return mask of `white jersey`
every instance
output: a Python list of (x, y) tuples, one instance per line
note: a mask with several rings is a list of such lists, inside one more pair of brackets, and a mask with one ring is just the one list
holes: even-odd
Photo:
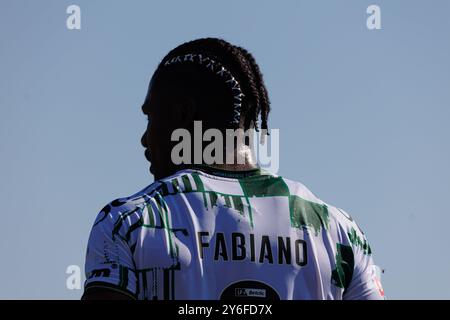
[(317, 198), (302, 184), (257, 169), (244, 172), (218, 170), (207, 167), (184, 169), (169, 177), (159, 180), (132, 196), (113, 201), (102, 209), (94, 223), (89, 239), (85, 267), (86, 275), (85, 290), (99, 286), (112, 288), (139, 299), (329, 299), (384, 299), (384, 294), (373, 263), (371, 249), (363, 233), (349, 215), (342, 210), (329, 205)]

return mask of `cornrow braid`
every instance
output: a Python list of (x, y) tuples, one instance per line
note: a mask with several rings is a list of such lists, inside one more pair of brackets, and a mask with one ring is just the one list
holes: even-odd
[[(235, 46), (222, 39), (214, 38), (202, 38), (191, 41), (182, 44), (170, 51), (162, 60), (158, 66), (152, 78), (152, 82), (157, 81), (158, 76), (164, 73), (165, 66), (170, 65), (175, 68), (177, 63), (170, 63), (177, 61), (178, 57), (189, 55), (189, 54), (204, 55), (218, 63), (216, 65), (225, 67), (237, 81), (242, 92), (242, 102), (237, 108), (235, 102), (229, 106), (233, 108), (234, 113), (233, 118), (238, 112), (238, 126), (248, 129), (253, 125), (258, 131), (258, 119), (261, 118), (261, 129), (267, 129), (268, 115), (270, 111), (270, 103), (267, 92), (260, 69), (251, 53), (241, 47)], [(231, 119), (236, 123), (236, 118)]]
[[(256, 117), (259, 113), (261, 116), (261, 129), (268, 130), (268, 115), (270, 112), (270, 101), (268, 95), (267, 90), (264, 84), (263, 77), (259, 67), (254, 58), (252, 54), (242, 47), (238, 47), (250, 64), (252, 68), (252, 71), (255, 77), (256, 85), (259, 90), (259, 97), (260, 103), (258, 104), (258, 108), (254, 113)], [(254, 121), (256, 122), (257, 120), (255, 117)]]

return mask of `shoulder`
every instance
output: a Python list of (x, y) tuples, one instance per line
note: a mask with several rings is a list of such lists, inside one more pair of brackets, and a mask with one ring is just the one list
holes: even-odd
[(154, 196), (154, 194), (158, 192), (161, 187), (161, 181), (156, 181), (130, 196), (115, 199), (106, 204), (97, 215), (92, 228), (99, 226), (110, 229), (118, 226), (119, 223), (140, 219), (143, 209), (150, 198)]
[[(349, 213), (343, 209), (328, 203), (324, 201), (313, 193), (310, 189), (303, 184), (299, 182), (283, 178), (289, 189), (290, 197), (293, 197), (295, 202), (297, 202), (301, 205), (301, 209), (306, 212), (310, 211), (314, 215), (319, 215), (323, 222), (325, 229), (332, 228), (336, 230), (341, 241), (358, 245), (370, 252), (370, 248), (367, 243), (364, 233), (357, 223)], [(308, 219), (312, 220), (309, 216), (304, 219)]]
[(292, 180), (282, 177), (283, 180), (287, 186), (289, 191), (290, 196), (291, 195), (300, 197), (305, 200), (319, 204), (323, 205), (327, 204), (323, 201), (313, 193), (310, 189), (300, 182)]
[(167, 194), (169, 188), (173, 186), (173, 181), (184, 174), (180, 171), (172, 175), (156, 181), (130, 196), (118, 198), (106, 204), (97, 215), (93, 227), (100, 225), (106, 226), (111, 224), (117, 228), (119, 224), (124, 225), (132, 224), (137, 220), (139, 220), (147, 205), (155, 199), (155, 197), (158, 202), (158, 198)]

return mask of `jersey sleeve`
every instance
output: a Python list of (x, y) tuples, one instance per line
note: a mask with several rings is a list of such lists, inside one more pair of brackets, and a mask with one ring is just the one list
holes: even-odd
[(379, 268), (375, 265), (372, 254), (372, 250), (365, 235), (354, 221), (347, 226), (347, 240), (353, 252), (354, 263), (353, 274), (349, 285), (344, 292), (343, 299), (348, 300), (381, 300), (385, 299), (384, 291), (382, 287), (378, 272)]
[(91, 230), (88, 242), (85, 265), (85, 269), (86, 279), (84, 288), (85, 292), (94, 287), (105, 287), (125, 294), (133, 298), (137, 297), (138, 292), (137, 280), (132, 253), (128, 244), (124, 237), (120, 233), (120, 224), (124, 223), (120, 212), (111, 205), (107, 205), (98, 215), (96, 220)]

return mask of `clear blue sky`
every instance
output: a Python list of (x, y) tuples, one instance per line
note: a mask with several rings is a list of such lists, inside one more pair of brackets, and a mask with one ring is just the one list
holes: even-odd
[[(130, 195), (153, 181), (139, 140), (147, 122), (140, 110), (152, 72), (165, 53), (182, 42), (205, 36), (216, 36), (245, 47), (254, 54), (264, 74), (272, 103), (270, 127), (280, 129), (281, 147), (279, 174), (302, 182), (325, 201), (349, 211), (359, 223), (371, 242), (377, 264), (386, 269), (382, 279), (388, 298), (450, 298), (450, 259), (449, 242), (450, 211), (447, 201), (450, 195), (450, 40), (450, 2), (445, 0), (425, 1), (340, 0), (332, 1), (81, 1), (23, 1), (1, 0), (0, 5), (0, 183), (1, 219), (0, 248), (0, 298), (45, 298), (78, 299), (82, 291), (66, 289), (66, 266), (74, 264), (83, 266), (87, 238), (96, 214), (106, 203), (118, 197)], [(381, 7), (382, 30), (369, 31), (366, 26), (366, 9), (372, 3)], [(66, 9), (71, 3), (81, 6), (81, 30), (67, 30)]]

